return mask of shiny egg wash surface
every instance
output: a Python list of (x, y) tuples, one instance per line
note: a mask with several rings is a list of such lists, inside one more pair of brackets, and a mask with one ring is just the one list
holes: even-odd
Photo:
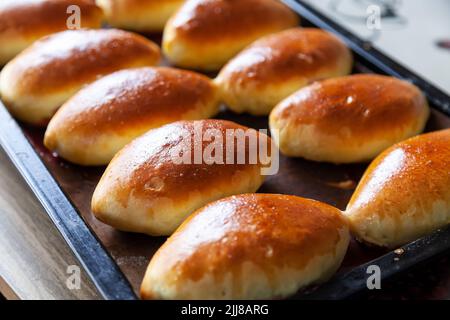
[[(207, 205), (189, 217), (158, 251), (150, 262), (141, 292), (144, 298), (207, 298), (209, 293), (214, 298), (256, 298), (269, 298), (291, 294), (303, 285), (326, 279), (337, 269), (347, 249), (349, 234), (346, 221), (339, 210), (323, 203), (292, 196), (268, 194), (244, 194), (223, 199)], [(261, 283), (261, 292), (254, 293), (248, 282), (250, 277)], [(306, 270), (317, 261), (314, 260), (326, 257), (313, 273)], [(194, 292), (201, 288), (204, 281), (210, 284), (205, 286), (210, 293)], [(290, 287), (285, 281), (298, 283), (297, 286), (284, 292), (285, 286)], [(173, 287), (176, 295), (164, 296)], [(253, 271), (251, 275), (246, 274), (246, 267), (251, 267)], [(192, 286), (192, 292), (183, 292), (185, 287)], [(286, 279), (284, 272), (291, 275), (291, 279)]]
[(390, 247), (395, 247), (418, 238), (448, 224), (450, 220), (450, 215), (448, 211), (450, 207), (450, 128), (417, 136), (399, 143), (388, 149), (373, 161), (362, 178), (349, 203), (346, 211), (356, 235), (365, 241)]
[[(345, 221), (335, 209), (332, 215), (326, 205), (308, 206), (307, 201), (292, 198), (288, 196), (256, 194), (257, 195), (235, 196), (228, 201), (220, 201), (201, 210), (201, 214), (190, 218), (177, 232), (164, 249), (174, 248), (170, 255), (165, 255), (162, 263), (179, 268), (181, 273), (194, 281), (199, 280), (207, 270), (213, 269), (217, 277), (225, 275), (227, 270), (233, 270), (232, 266), (249, 259), (270, 273), (272, 262), (273, 267), (291, 265), (302, 267), (315, 255), (321, 255), (334, 251), (333, 247), (340, 240), (339, 229), (345, 226)], [(216, 256), (212, 261), (208, 260), (209, 255)]]
[[(442, 198), (444, 193), (450, 192), (450, 129), (440, 131), (422, 135), (392, 147), (374, 161), (367, 170), (348, 205), (349, 206), (363, 206), (373, 201), (373, 197), (383, 188), (388, 188), (389, 194), (394, 194), (400, 191), (405, 184), (409, 184), (408, 191), (418, 195), (422, 192), (427, 192)], [(399, 177), (402, 179), (395, 179)]]
[[(131, 194), (148, 199), (156, 197), (165, 197), (176, 198), (180, 200), (190, 197), (190, 192), (199, 191), (207, 191), (211, 186), (205, 181), (219, 183), (224, 185), (239, 181), (241, 174), (248, 170), (253, 171), (259, 171), (261, 163), (247, 163), (241, 164), (237, 163), (227, 164), (225, 159), (227, 152), (226, 143), (220, 144), (223, 149), (224, 164), (208, 165), (202, 158), (200, 164), (195, 163), (195, 153), (196, 125), (201, 125), (202, 134), (209, 130), (216, 130), (226, 139), (226, 130), (244, 130), (248, 128), (228, 121), (206, 120), (199, 121), (179, 121), (154, 130), (140, 137), (124, 148), (114, 159), (114, 165), (105, 175), (104, 180), (125, 188), (117, 188), (117, 196), (125, 207)], [(184, 145), (188, 146), (191, 151), (189, 163), (174, 164), (170, 150), (185, 150)], [(201, 150), (205, 150), (210, 145), (210, 141), (202, 140)], [(155, 184), (151, 182), (164, 181), (164, 187), (147, 187)], [(246, 143), (245, 158), (249, 160), (250, 148)], [(235, 153), (243, 151), (237, 149), (239, 145), (235, 144)], [(182, 135), (183, 131), (188, 134), (189, 139)]]
[(12, 36), (16, 31), (21, 37), (33, 39), (38, 35), (43, 35), (65, 30), (67, 29), (67, 8), (72, 5), (78, 6), (83, 14), (83, 19), (80, 19), (82, 28), (96, 28), (100, 27), (102, 14), (101, 9), (97, 7), (92, 2), (83, 0), (62, 0), (54, 1), (19, 0), (17, 1), (3, 1), (0, 5), (0, 34), (5, 30), (9, 30)]
[[(236, 82), (245, 86), (246, 81), (250, 86), (261, 87), (266, 86), (268, 82), (284, 81), (300, 76), (312, 82), (317, 79), (310, 75), (316, 74), (325, 69), (337, 68), (337, 64), (343, 64), (347, 73), (351, 70), (351, 54), (342, 42), (331, 34), (315, 28), (294, 28), (261, 38), (242, 51), (221, 70), (219, 77), (226, 77), (229, 83)], [(342, 75), (347, 74), (342, 71)]]
[(112, 131), (116, 134), (131, 127), (136, 128), (145, 127), (145, 122), (149, 121), (162, 124), (182, 119), (184, 114), (191, 112), (195, 109), (199, 109), (211, 99), (215, 100), (215, 90), (207, 77), (193, 72), (162, 67), (150, 68), (143, 68), (129, 69), (117, 72), (103, 78), (84, 90), (83, 94), (79, 94), (69, 101), (63, 111), (58, 112), (60, 117), (64, 117), (68, 130), (82, 131), (87, 134), (97, 134)]
[(70, 86), (71, 82), (90, 81), (101, 75), (120, 69), (127, 66), (131, 67), (129, 60), (136, 61), (136, 66), (152, 65), (158, 63), (160, 57), (159, 50), (156, 45), (139, 35), (116, 29), (101, 29), (99, 30), (70, 30), (54, 34), (38, 41), (20, 54), (20, 59), (15, 59), (12, 72), (18, 74), (25, 82), (20, 86), (26, 86), (26, 91), (37, 92), (52, 92), (52, 88), (61, 88), (61, 82), (65, 82), (65, 86)]
[(320, 130), (329, 134), (346, 136), (350, 134), (341, 128), (347, 128), (351, 131), (352, 136), (362, 138), (376, 132), (382, 132), (391, 127), (401, 127), (407, 123), (414, 121), (429, 110), (423, 108), (426, 104), (425, 97), (417, 88), (406, 82), (390, 77), (375, 75), (362, 75), (364, 74), (326, 80), (314, 84), (296, 93), (282, 103), (276, 112), (278, 118), (288, 118), (292, 121), (304, 124), (314, 123)]
[[(171, 22), (173, 28), (183, 37), (199, 41), (210, 42), (214, 42), (215, 38), (211, 36), (212, 34), (219, 35), (224, 38), (230, 39), (251, 33), (260, 32), (258, 29), (262, 27), (272, 31), (280, 30), (290, 25), (295, 25), (298, 21), (298, 16), (285, 6), (285, 5), (272, 0), (225, 0), (198, 1), (193, 0), (184, 6), (172, 17)], [(262, 25), (260, 21), (265, 21)]]

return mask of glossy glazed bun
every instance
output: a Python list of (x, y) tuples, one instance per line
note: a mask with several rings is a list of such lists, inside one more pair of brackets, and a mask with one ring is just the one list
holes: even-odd
[(109, 24), (115, 27), (144, 32), (159, 32), (163, 30), (166, 23), (170, 16), (180, 7), (184, 0), (97, 0), (97, 4), (102, 8), (106, 16), (108, 24)]
[(46, 124), (60, 106), (70, 97), (85, 85), (106, 74), (125, 68), (155, 65), (160, 61), (160, 51), (157, 45), (141, 36), (132, 33), (114, 29), (104, 29), (102, 30), (77, 30), (60, 32), (41, 39), (37, 41), (5, 66), (0, 75), (0, 94), (3, 101), (14, 116), (22, 121), (38, 125)]
[(238, 113), (245, 112), (255, 115), (268, 115), (277, 103), (299, 89), (316, 80), (349, 74), (352, 67), (352, 57), (350, 52), (343, 42), (331, 34), (318, 29), (308, 28), (294, 28), (264, 37), (256, 41), (233, 58), (221, 71), (216, 80), (221, 92), (223, 100), (230, 109)]
[(289, 8), (279, 1), (273, 0), (187, 0), (183, 6), (170, 18), (164, 30), (163, 43), (163, 49), (170, 62), (181, 67), (205, 70), (218, 70), (230, 59), (246, 46), (261, 36), (299, 25), (299, 19)]
[(80, 28), (97, 28), (101, 27), (102, 13), (101, 9), (97, 7), (93, 1), (87, 0), (0, 0), (0, 66), (5, 64), (15, 56), (38, 39), (46, 35), (68, 29), (68, 21), (70, 28), (75, 20), (72, 21), (71, 16), (74, 11), (70, 10), (73, 6), (77, 6), (80, 10)]
[(450, 129), (417, 136), (397, 144), (385, 151), (374, 160), (365, 173), (349, 203), (345, 212), (349, 219), (353, 232), (359, 239), (369, 243), (390, 248), (394, 248), (419, 238), (449, 224), (450, 220)]
[(303, 157), (311, 160), (338, 163), (346, 163), (367, 161), (372, 159), (385, 149), (395, 143), (422, 132), (429, 115), (429, 109), (426, 99), (419, 89), (410, 83), (391, 77), (366, 74), (361, 74), (325, 80), (315, 83), (298, 91), (281, 102), (272, 112), (270, 116), (270, 128), (273, 135), (279, 137), (279, 147), (281, 152), (288, 156)]
[[(155, 129), (136, 139), (125, 147), (116, 155), (107, 168), (94, 193), (92, 203), (92, 211), (98, 219), (120, 230), (144, 233), (152, 235), (170, 235), (182, 222), (192, 212), (210, 202), (230, 195), (256, 191), (264, 181), (261, 169), (267, 161), (265, 157), (252, 158), (256, 151), (253, 144), (248, 141), (242, 144), (235, 138), (240, 132), (252, 135), (256, 143), (270, 143), (270, 138), (256, 131), (226, 120), (201, 120), (199, 121), (180, 121)], [(238, 162), (240, 156), (244, 156), (244, 161)], [(228, 158), (229, 152), (234, 156)]]
[(141, 288), (141, 297), (145, 299), (265, 299), (286, 297), (311, 284), (322, 282), (330, 278), (339, 267), (348, 247), (350, 236), (346, 221), (339, 210), (323, 203), (294, 196), (266, 194), (244, 194), (223, 199), (207, 205), (189, 217), (154, 255), (147, 269)]
[(61, 107), (49, 123), (45, 136), (44, 142), (47, 148), (59, 154), (62, 158), (81, 165), (103, 165), (108, 164), (115, 154), (130, 141), (149, 130), (177, 120), (188, 120), (205, 119), (213, 116), (218, 112), (219, 102), (216, 88), (210, 79), (205, 76), (192, 72), (178, 69), (145, 67), (144, 68), (121, 70), (100, 79), (81, 90)]

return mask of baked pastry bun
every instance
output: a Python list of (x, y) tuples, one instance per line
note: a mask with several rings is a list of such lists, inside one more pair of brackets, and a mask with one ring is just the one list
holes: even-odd
[(83, 86), (95, 80), (99, 77), (121, 69), (143, 66), (149, 66), (157, 64), (160, 59), (159, 46), (139, 35), (115, 29), (102, 30), (74, 30), (60, 32), (41, 39), (37, 41), (5, 66), (0, 75), (0, 91), (1, 97), (11, 113), (18, 119), (31, 124), (40, 125), (46, 124), (60, 106)]
[(146, 67), (142, 68), (121, 70), (101, 78), (78, 92), (59, 109), (48, 125), (44, 141), (45, 146), (67, 160), (82, 165), (103, 165), (108, 164), (115, 154), (130, 141), (149, 130), (177, 120), (187, 120), (204, 119), (214, 116), (219, 110), (219, 101), (216, 88), (211, 80), (205, 76), (193, 72), (161, 67)]
[(353, 233), (364, 242), (390, 248), (395, 248), (421, 237), (449, 224), (450, 220), (450, 129), (417, 136), (397, 144), (385, 151), (374, 160), (366, 171), (349, 203), (345, 212), (349, 220)]
[(108, 23), (109, 24), (115, 27), (138, 31), (141, 32), (159, 32), (163, 31), (165, 24), (170, 17), (181, 5), (185, 0), (97, 0), (97, 4), (103, 9)]
[(246, 46), (261, 36), (299, 25), (299, 20), (297, 15), (281, 2), (276, 0), (187, 0), (181, 7), (169, 20), (165, 28), (163, 38), (163, 51), (171, 63), (182, 67), (210, 71), (218, 70), (230, 59)]
[(280, 151), (287, 156), (302, 157), (311, 160), (338, 163), (347, 163), (368, 161), (372, 159), (385, 149), (395, 143), (422, 132), (429, 115), (429, 109), (426, 99), (419, 89), (410, 83), (391, 77), (367, 74), (360, 74), (326, 80), (314, 83), (298, 91), (284, 100), (271, 112), (269, 120), (271, 133), (278, 138)]
[[(157, 128), (136, 139), (121, 150), (112, 160), (95, 190), (92, 201), (92, 211), (98, 219), (120, 230), (144, 233), (151, 235), (170, 235), (182, 222), (192, 212), (210, 202), (230, 195), (256, 191), (264, 181), (261, 168), (268, 162), (267, 158), (259, 157), (254, 161), (250, 160), (256, 151), (250, 142), (241, 143), (236, 137), (241, 131), (247, 133), (257, 143), (270, 143), (270, 139), (264, 134), (229, 121), (221, 120), (201, 120), (197, 121), (180, 121)], [(244, 161), (239, 162), (238, 157), (243, 155)], [(235, 141), (234, 145), (226, 141)]]
[(71, 25), (71, 15), (70, 6), (76, 5), (80, 10), (80, 20), (75, 22), (80, 22), (79, 28), (97, 28), (101, 26), (101, 21), (103, 16), (100, 8), (96, 6), (94, 2), (90, 0), (0, 0), (0, 66), (5, 64), (24, 49), (38, 39), (46, 35), (68, 29)]
[(267, 194), (243, 194), (219, 200), (198, 210), (187, 219), (154, 255), (147, 269), (141, 288), (141, 297), (145, 299), (265, 299), (286, 297), (311, 284), (323, 282), (332, 276), (339, 267), (348, 247), (350, 236), (346, 220), (338, 209), (319, 202), (294, 196)]
[(275, 105), (294, 92), (315, 80), (345, 75), (351, 72), (352, 64), (352, 57), (350, 52), (343, 42), (328, 32), (312, 28), (294, 28), (266, 36), (256, 41), (227, 63), (216, 78), (223, 100), (230, 109), (238, 113), (247, 112), (254, 115), (268, 115)]

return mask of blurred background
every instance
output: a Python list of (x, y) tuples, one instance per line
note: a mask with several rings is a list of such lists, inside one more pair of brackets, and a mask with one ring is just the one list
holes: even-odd
[(420, 0), (302, 0), (305, 2), (364, 39), (373, 43), (376, 48), (415, 72), (448, 94), (450, 94), (450, 0), (432, 0), (428, 1)]

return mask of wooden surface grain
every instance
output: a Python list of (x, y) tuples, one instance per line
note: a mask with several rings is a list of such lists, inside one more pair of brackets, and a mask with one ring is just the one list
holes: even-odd
[(6, 155), (0, 146), (0, 291), (8, 299), (100, 299), (99, 295), (81, 267), (81, 284), (80, 289), (68, 289), (66, 282), (68, 277), (67, 266), (79, 264), (59, 233), (50, 220), (42, 207)]

